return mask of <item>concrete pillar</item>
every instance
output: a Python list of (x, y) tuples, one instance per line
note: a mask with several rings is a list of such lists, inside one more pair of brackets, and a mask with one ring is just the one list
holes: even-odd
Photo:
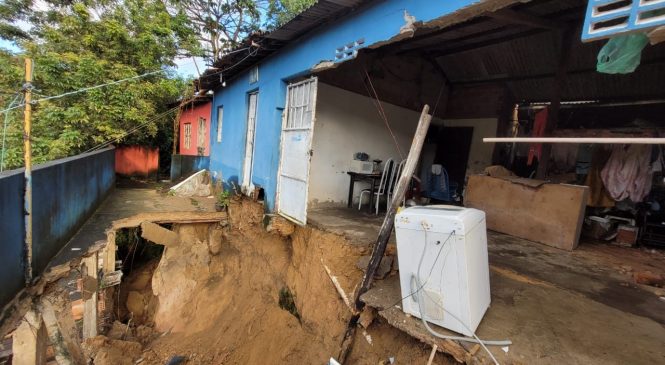
[(14, 332), (12, 336), (12, 351), (13, 353), (12, 364), (17, 365), (44, 365), (46, 362), (46, 353), (48, 342), (47, 332), (41, 316), (38, 312), (31, 310), (26, 314), (18, 327)]

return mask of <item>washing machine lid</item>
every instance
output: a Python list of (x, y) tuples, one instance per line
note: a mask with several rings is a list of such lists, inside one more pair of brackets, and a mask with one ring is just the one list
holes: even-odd
[(485, 220), (485, 212), (475, 209), (449, 205), (432, 205), (428, 206), (421, 206), (411, 207), (404, 209), (397, 214), (395, 218), (395, 225), (396, 229), (424, 230), (423, 223), (424, 221), (429, 231), (446, 233), (456, 231), (456, 234), (465, 234), (471, 230), (479, 223)]

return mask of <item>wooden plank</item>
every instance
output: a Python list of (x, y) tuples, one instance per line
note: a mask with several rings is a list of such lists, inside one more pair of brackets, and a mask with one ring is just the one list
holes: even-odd
[(98, 315), (97, 310), (98, 286), (98, 256), (96, 252), (94, 254), (82, 260), (81, 269), (81, 273), (83, 277), (83, 295), (84, 303), (83, 326), (83, 338), (86, 339), (97, 336), (97, 323)]
[(116, 242), (116, 231), (112, 230), (107, 232), (107, 242), (103, 257), (104, 257), (103, 268), (104, 274), (108, 274), (114, 272), (116, 267), (116, 253), (117, 249)]
[(172, 247), (177, 245), (180, 243), (180, 239), (177, 233), (170, 230), (162, 227), (157, 224), (150, 222), (146, 221), (141, 223), (141, 237), (149, 241), (168, 247)]
[(425, 105), (422, 111), (406, 162), (400, 176), (393, 196), (392, 201), (378, 234), (377, 240), (373, 247), (372, 253), (360, 287), (357, 293), (354, 302), (357, 310), (362, 308), (363, 304), (360, 300), (360, 296), (369, 289), (375, 274), (385, 253), (386, 246), (393, 229), (396, 212), (404, 197), (414, 171), (419, 160), (422, 148), (431, 120), (429, 113), (429, 106)]
[(40, 314), (34, 310), (30, 310), (24, 317), (16, 330), (12, 336), (12, 350), (13, 354), (12, 361), (12, 365), (44, 365), (46, 362), (46, 352), (48, 344), (47, 333)]
[(465, 206), (479, 209), (485, 211), (488, 229), (545, 244), (554, 247), (570, 251), (577, 247), (583, 221), (588, 192), (588, 188), (584, 186), (557, 184), (544, 184), (538, 187), (527, 186), (504, 179), (485, 176), (469, 176), (465, 199)]

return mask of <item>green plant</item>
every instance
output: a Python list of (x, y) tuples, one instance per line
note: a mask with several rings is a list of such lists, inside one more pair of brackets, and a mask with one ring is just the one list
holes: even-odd
[(219, 193), (217, 197), (217, 202), (220, 206), (225, 208), (229, 206), (231, 198), (231, 196), (230, 191), (224, 191), (220, 193)]

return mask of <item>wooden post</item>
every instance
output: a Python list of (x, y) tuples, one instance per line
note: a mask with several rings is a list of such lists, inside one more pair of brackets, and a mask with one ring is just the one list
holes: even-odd
[(97, 319), (98, 315), (97, 311), (98, 305), (98, 290), (99, 286), (98, 281), (98, 256), (96, 252), (90, 256), (85, 258), (84, 258), (81, 267), (82, 281), (83, 283), (82, 288), (84, 303), (83, 326), (83, 339), (93, 338), (93, 337), (97, 336)]
[(115, 240), (116, 240), (116, 233), (113, 229), (107, 233), (107, 240), (106, 249), (104, 254), (103, 271), (105, 275), (115, 271), (116, 265), (116, 252), (117, 248)]
[(40, 314), (34, 310), (30, 310), (24, 317), (22, 321), (12, 335), (12, 349), (13, 355), (12, 360), (12, 364), (17, 365), (42, 365), (46, 364), (46, 355), (48, 343), (46, 329)]
[(41, 306), (41, 313), (50, 340), (54, 350), (56, 360), (59, 365), (85, 365), (84, 356), (80, 345), (80, 341), (72, 314), (71, 307), (65, 299), (54, 294), (42, 297)]
[(32, 59), (25, 58), (25, 82), (24, 89), (25, 99), (24, 122), (24, 134), (23, 138), (24, 144), (24, 159), (25, 167), (24, 171), (25, 187), (24, 195), (25, 227), (25, 271), (24, 273), (26, 285), (30, 284), (33, 276), (32, 267), (33, 242), (32, 237), (32, 179), (31, 174), (32, 170), (31, 149), (31, 112), (33, 68)]
[(387, 244), (393, 229), (395, 216), (398, 208), (404, 197), (417, 164), (419, 160), (420, 154), (432, 117), (428, 114), (429, 110), (429, 106), (425, 105), (421, 114), (419, 121), (405, 165), (401, 173), (394, 195), (379, 232), (376, 243), (374, 244), (371, 256), (361, 284), (360, 288), (356, 294), (354, 302), (357, 310), (362, 309), (362, 304), (359, 297), (369, 289), (376, 271), (377, 270), (384, 255)]
[[(558, 123), (561, 100), (561, 92), (565, 82), (568, 65), (570, 58), (570, 50), (571, 50), (575, 32), (571, 29), (566, 29), (560, 32), (559, 59), (557, 71), (555, 77), (550, 104), (548, 112), (545, 130), (545, 136), (551, 136), (556, 128)], [(552, 148), (552, 144), (546, 144), (542, 146), (540, 159), (538, 161), (537, 178), (542, 180), (546, 178)]]

